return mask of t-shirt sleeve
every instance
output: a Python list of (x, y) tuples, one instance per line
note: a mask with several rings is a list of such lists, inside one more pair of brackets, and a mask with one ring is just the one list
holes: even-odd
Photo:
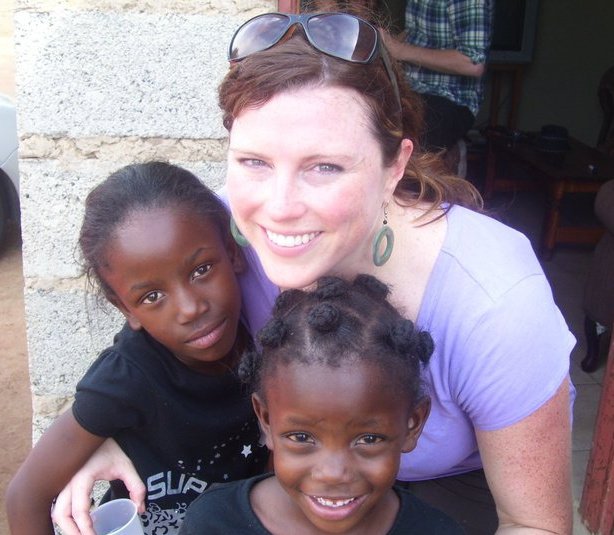
[(492, 20), (489, 0), (467, 0), (459, 1), (451, 1), (448, 9), (449, 17), (454, 35), (455, 49), (469, 57), (474, 64), (480, 64), (485, 63), (490, 44)]
[(129, 360), (112, 349), (102, 353), (78, 384), (72, 409), (74, 417), (84, 429), (96, 435), (106, 437), (114, 436), (125, 429), (146, 425), (147, 421), (156, 417), (152, 412), (155, 404), (151, 402), (154, 392), (143, 372)]
[[(543, 275), (533, 275), (522, 280), (498, 298), (476, 323), (466, 340), (465, 346), (457, 363), (457, 370), (450, 386), (459, 404), (468, 415), (476, 428), (483, 430), (495, 430), (514, 424), (532, 413), (552, 397), (569, 372), (569, 356), (575, 341), (553, 299), (549, 285)], [(462, 365), (463, 356), (469, 357), (474, 364), (470, 366)]]

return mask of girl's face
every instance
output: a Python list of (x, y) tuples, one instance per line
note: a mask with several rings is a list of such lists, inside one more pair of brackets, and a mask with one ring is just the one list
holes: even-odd
[(335, 87), (309, 87), (294, 91), (281, 93), (259, 108), (244, 110), (234, 121), (230, 135), (227, 182), (230, 204), (235, 221), (247, 239), (255, 248), (269, 278), (280, 287), (305, 287), (324, 275), (351, 276), (359, 272), (370, 273), (373, 269), (371, 244), (376, 231), (382, 226), (384, 203), (391, 201), (394, 188), (401, 177), (412, 149), (411, 141), (404, 140), (397, 160), (389, 167), (384, 167), (380, 146), (371, 131), (363, 98), (353, 90)]
[(315, 364), (297, 364), (281, 365), (272, 376), (264, 378), (264, 398), (253, 395), (254, 407), (266, 437), (267, 445), (273, 452), (276, 480), (291, 499), (289, 509), (278, 512), (303, 520), (306, 526), (315, 526), (324, 533), (376, 533), (388, 531), (383, 526), (391, 526), (398, 512), (399, 502), (392, 488), (398, 471), (401, 453), (414, 449), (428, 412), (428, 403), (412, 409), (399, 394), (393, 383), (375, 364), (353, 361), (336, 368)]
[(225, 369), (219, 365), (232, 351), (236, 337), (241, 305), (240, 290), (234, 274), (240, 264), (234, 247), (226, 245), (214, 224), (203, 216), (172, 207), (135, 212), (119, 226), (106, 248), (106, 267), (101, 274), (116, 296), (115, 304), (123, 313), (133, 329), (143, 328), (154, 338), (169, 349), (179, 360), (192, 369), (206, 373), (217, 373)]

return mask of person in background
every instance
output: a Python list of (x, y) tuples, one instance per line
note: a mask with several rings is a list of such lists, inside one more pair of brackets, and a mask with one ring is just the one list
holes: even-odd
[(452, 148), (472, 127), (483, 99), (485, 66), (491, 38), (492, 20), (492, 0), (406, 0), (405, 19), (405, 33), (397, 39), (382, 31), (387, 46), (392, 56), (403, 63), (406, 76), (413, 90), (424, 98), (425, 126), (422, 142), (424, 148), (433, 151)]

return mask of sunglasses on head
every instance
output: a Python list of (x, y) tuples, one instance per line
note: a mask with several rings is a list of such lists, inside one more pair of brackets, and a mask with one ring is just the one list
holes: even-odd
[(399, 109), (401, 110), (401, 101), (397, 81), (385, 48), (381, 43), (377, 29), (365, 20), (347, 13), (316, 13), (295, 15), (280, 13), (269, 13), (254, 17), (239, 27), (231, 40), (228, 53), (229, 62), (239, 61), (255, 53), (266, 50), (279, 43), (292, 27), (297, 24), (301, 26), (308, 41), (314, 48), (323, 53), (352, 63), (367, 64), (372, 62), (379, 53), (391, 81)]

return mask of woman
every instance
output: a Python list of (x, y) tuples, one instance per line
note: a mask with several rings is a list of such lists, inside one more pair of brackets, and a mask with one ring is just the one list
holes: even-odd
[[(569, 354), (575, 342), (553, 301), (550, 288), (526, 237), (477, 212), (480, 198), (467, 182), (441, 174), (435, 158), (421, 153), (416, 141), (420, 138), (422, 118), (419, 102), (389, 63), (374, 27), (348, 14), (300, 16), (269, 14), (250, 20), (236, 32), (230, 47), (231, 68), (220, 88), (220, 101), (229, 135), (227, 193), (237, 240), (246, 240), (255, 250), (269, 279), (279, 288), (307, 287), (324, 274), (351, 278), (360, 272), (375, 275), (392, 287), (391, 302), (435, 338), (435, 352), (426, 374), (434, 406), (415, 452), (403, 456), (398, 477), (419, 496), (459, 520), (469, 533), (517, 532), (571, 533), (570, 446), (570, 407)], [(127, 468), (116, 468), (126, 461), (114, 451), (111, 456), (97, 455), (72, 488), (87, 488), (91, 479), (122, 476), (140, 499), (145, 491)], [(271, 301), (271, 289), (248, 282), (251, 295), (244, 298), (248, 309)], [(62, 495), (53, 517), (70, 535), (70, 492)], [(85, 492), (78, 491), (73, 507), (75, 518), (83, 526)]]

